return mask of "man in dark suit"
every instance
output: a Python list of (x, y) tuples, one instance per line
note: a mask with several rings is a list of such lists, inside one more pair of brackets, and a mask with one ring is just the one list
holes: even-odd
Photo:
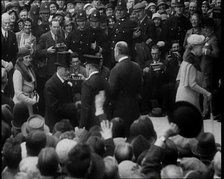
[(36, 60), (35, 60), (37, 68), (36, 70), (38, 87), (37, 91), (40, 96), (39, 107), (40, 110), (42, 115), (44, 108), (44, 102), (43, 91), (44, 85), (49, 78), (56, 72), (56, 66), (53, 64), (56, 62), (57, 54), (58, 48), (57, 50), (57, 45), (59, 44), (63, 44), (64, 40), (64, 36), (60, 33), (59, 34), (60, 25), (59, 21), (55, 19), (53, 19), (50, 24), (50, 31), (46, 32), (47, 33), (42, 34), (37, 45)]
[(58, 56), (57, 61), (55, 64), (57, 65), (57, 72), (47, 81), (44, 89), (44, 93), (46, 101), (45, 110), (45, 117), (46, 123), (52, 131), (54, 124), (62, 119), (69, 119), (72, 125), (75, 126), (78, 124), (76, 106), (75, 102), (73, 100), (72, 87), (72, 83), (66, 81), (69, 79), (70, 73), (69, 66), (70, 68), (70, 61), (71, 57), (69, 52), (58, 52)]
[(137, 63), (130, 61), (130, 59), (128, 55), (128, 47), (127, 43), (123, 41), (119, 41), (115, 46), (114, 54), (115, 58), (115, 59), (118, 63), (115, 66), (111, 71), (109, 79), (110, 87), (111, 87), (112, 109), (112, 117), (121, 117), (125, 122), (125, 132), (128, 137), (129, 132), (129, 128), (132, 122), (138, 118), (140, 114), (138, 99), (140, 93), (140, 89), (142, 84), (142, 75), (140, 67)]
[(96, 56), (90, 55), (84, 55), (84, 59), (86, 60), (86, 67), (88, 78), (83, 82), (81, 92), (81, 117), (79, 127), (84, 127), (88, 130), (90, 128), (94, 125), (100, 125), (100, 119), (98, 116), (99, 111), (96, 110), (95, 103), (95, 96), (101, 91), (105, 91), (105, 94), (106, 100), (104, 104), (104, 108), (103, 109), (108, 118), (110, 117), (109, 110), (109, 106), (110, 88), (109, 84), (104, 77), (100, 74), (99, 70), (100, 66), (100, 60), (101, 58)]
[[(10, 32), (10, 15), (6, 13), (2, 14), (2, 19), (1, 38), (1, 56), (2, 66), (6, 68), (8, 72), (8, 77), (9, 81), (7, 87), (6, 85), (5, 94), (6, 96), (13, 97), (14, 93), (13, 84), (12, 80), (13, 70), (12, 69), (16, 61), (17, 54), (18, 50), (18, 47), (15, 32), (14, 34), (11, 30)], [(5, 65), (3, 65), (3, 61)]]

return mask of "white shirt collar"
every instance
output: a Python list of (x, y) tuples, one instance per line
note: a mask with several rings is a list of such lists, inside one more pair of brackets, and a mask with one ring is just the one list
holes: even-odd
[(117, 61), (119, 62), (123, 61), (123, 60), (128, 58), (128, 56), (124, 56), (122, 57)]
[(53, 32), (51, 30), (50, 32), (52, 36), (53, 40), (55, 40), (55, 34), (51, 33)]
[(90, 74), (88, 78), (85, 79), (87, 80), (92, 76), (95, 74), (99, 73), (99, 71), (95, 71), (91, 73)]
[(154, 60), (153, 59), (153, 64), (155, 64), (160, 63), (160, 59), (156, 61)]
[(6, 32), (8, 36), (8, 32), (6, 31), (2, 28), (2, 33), (5, 38), (5, 34)]
[(65, 80), (61, 78), (59, 74), (58, 73), (57, 71), (56, 73), (57, 77), (59, 78), (62, 83), (64, 83)]

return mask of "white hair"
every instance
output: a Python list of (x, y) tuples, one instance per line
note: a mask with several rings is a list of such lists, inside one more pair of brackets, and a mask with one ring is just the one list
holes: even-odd
[(1, 20), (2, 22), (6, 20), (7, 19), (8, 20), (9, 19), (10, 21), (10, 15), (7, 13), (3, 13), (2, 16)]

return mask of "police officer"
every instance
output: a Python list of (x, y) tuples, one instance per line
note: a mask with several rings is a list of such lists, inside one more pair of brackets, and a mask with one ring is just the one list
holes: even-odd
[(87, 25), (87, 21), (86, 12), (83, 10), (78, 10), (76, 16), (76, 22), (77, 28), (74, 29), (68, 36), (66, 40), (66, 44), (69, 50), (78, 54), (82, 63), (83, 63), (83, 54), (94, 54), (94, 52), (91, 47), (92, 40), (90, 31)]
[[(112, 30), (109, 37), (110, 42), (110, 46), (112, 58), (113, 63), (115, 63), (114, 56), (114, 50), (115, 44), (119, 41), (124, 41), (128, 44), (130, 52), (133, 52), (134, 47), (133, 46), (133, 23), (127, 16), (127, 9), (125, 0), (118, 0), (117, 5), (115, 9), (115, 12), (116, 22), (113, 29)], [(132, 56), (133, 56), (133, 54), (129, 54)]]
[(108, 37), (104, 31), (100, 28), (100, 14), (98, 10), (94, 10), (90, 15), (89, 20), (90, 26), (91, 38), (92, 38), (91, 42), (91, 47), (95, 54), (95, 55), (100, 56), (102, 56), (104, 60), (104, 64), (107, 64), (109, 68), (111, 63), (110, 60), (108, 53), (109, 55), (109, 48)]
[(187, 19), (184, 15), (184, 0), (176, 0), (175, 12), (176, 12), (174, 16), (170, 17), (167, 21), (165, 33), (166, 41), (167, 41), (166, 43), (167, 47), (170, 46), (171, 42), (174, 40), (179, 40), (181, 47), (183, 44), (186, 32), (191, 28), (191, 25), (189, 19)]

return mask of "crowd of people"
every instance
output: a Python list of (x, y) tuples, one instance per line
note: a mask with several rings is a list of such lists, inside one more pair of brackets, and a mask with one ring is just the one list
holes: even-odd
[[(1, 85), (2, 121), (2, 178), (46, 179), (55, 178), (59, 179), (88, 178), (99, 178), (103, 179), (122, 178), (200, 178), (206, 179), (221, 178), (221, 145), (216, 143), (214, 135), (209, 132), (204, 132), (203, 121), (211, 117), (219, 122), (223, 120), (223, 63), (221, 59), (221, 0), (208, 1), (194, 0), (87, 0), (3, 0), (1, 4), (1, 20), (2, 24), (1, 49), (1, 66), (2, 81)], [(160, 137), (154, 127), (150, 117), (161, 117), (168, 116), (169, 124)]]

